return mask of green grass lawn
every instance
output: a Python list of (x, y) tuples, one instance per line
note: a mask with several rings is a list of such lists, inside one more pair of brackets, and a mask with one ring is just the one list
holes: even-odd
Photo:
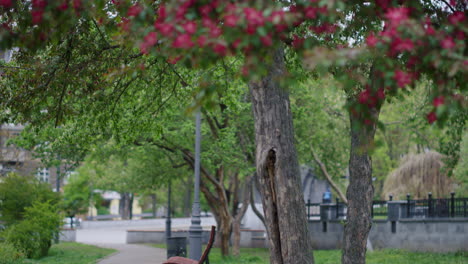
[[(387, 250), (377, 250), (367, 254), (367, 263), (370, 264), (468, 264), (468, 252), (451, 253), (447, 254), (431, 253), (418, 253), (401, 250), (385, 249)], [(244, 248), (241, 249), (241, 256), (238, 258), (230, 257), (223, 259), (221, 256), (219, 248), (213, 248), (210, 254), (210, 264), (269, 264), (269, 256), (268, 249)], [(316, 264), (337, 264), (341, 263), (341, 251), (337, 250), (315, 250), (314, 255)], [(165, 244), (153, 244), (153, 246), (161, 248), (165, 248)]]
[(117, 250), (111, 249), (101, 248), (94, 246), (77, 243), (66, 242), (54, 245), (53, 245), (49, 251), (49, 256), (36, 260), (26, 260), (25, 263), (30, 264), (95, 264), (97, 260), (102, 258), (116, 251)]

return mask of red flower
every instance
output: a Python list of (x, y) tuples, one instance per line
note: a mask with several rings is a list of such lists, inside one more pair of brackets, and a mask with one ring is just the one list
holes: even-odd
[(158, 17), (158, 21), (163, 21), (166, 17), (166, 9), (164, 5), (162, 7), (161, 5), (157, 11), (158, 16), (156, 17)]
[(232, 44), (232, 47), (235, 49), (237, 49), (241, 43), (243, 41), (240, 39), (235, 40)]
[(304, 38), (300, 38), (299, 36), (295, 35), (294, 34), (293, 39), (292, 46), (295, 48), (299, 48), (303, 45), (304, 41)]
[(0, 0), (0, 6), (4, 7), (5, 8), (10, 8), (12, 5), (12, 0)]
[(222, 31), (219, 27), (215, 26), (213, 27), (211, 27), (210, 30), (210, 36), (214, 38), (218, 38), (222, 33)]
[(144, 42), (150, 46), (152, 46), (156, 44), (157, 42), (157, 33), (155, 32), (149, 32), (144, 38)]
[(384, 100), (386, 95), (385, 94), (385, 90), (383, 88), (379, 88), (377, 92), (377, 98), (380, 100)]
[(176, 17), (178, 20), (182, 20), (184, 19), (187, 12), (187, 8), (183, 6), (182, 6), (178, 8), (176, 12)]
[(213, 51), (219, 55), (221, 56), (225, 56), (227, 53), (227, 48), (224, 44), (218, 43), (213, 46)]
[(140, 5), (136, 4), (134, 5), (133, 5), (128, 9), (127, 16), (130, 17), (134, 17), (138, 16), (141, 12), (142, 11), (142, 7)]
[(264, 18), (261, 12), (253, 8), (246, 7), (245, 9), (244, 7), (244, 13), (248, 24), (256, 27), (261, 26), (263, 26), (264, 22)]
[(197, 44), (201, 47), (205, 46), (207, 41), (207, 37), (203, 35), (201, 35), (197, 40)]
[(414, 45), (411, 39), (405, 39), (395, 38), (393, 42), (391, 44), (391, 48), (392, 52), (398, 52), (409, 51), (413, 50), (414, 46)]
[(309, 7), (311, 6), (307, 7), (306, 7), (304, 11), (305, 15), (305, 17), (309, 18), (310, 19), (315, 19), (317, 16), (317, 9), (314, 7)]
[(32, 6), (39, 9), (43, 9), (47, 6), (47, 2), (44, 0), (32, 0)]
[(236, 15), (232, 14), (228, 15), (226, 15), (224, 19), (225, 25), (229, 27), (235, 27), (237, 23), (237, 22), (239, 19)]
[(284, 17), (285, 15), (284, 11), (280, 10), (277, 10), (272, 12), (268, 20), (274, 24), (278, 24), (284, 21)]
[(452, 37), (448, 36), (442, 40), (440, 44), (443, 49), (447, 49), (449, 50), (454, 48), (455, 47), (455, 43)]
[(409, 11), (410, 10), (406, 7), (395, 7), (387, 10), (385, 14), (385, 18), (389, 21), (391, 27), (396, 27), (400, 25), (400, 24), (408, 19)]
[(367, 45), (372, 48), (376, 46), (379, 40), (378, 39), (373, 33), (372, 33), (367, 36), (366, 41)]
[(400, 70), (396, 70), (394, 76), (394, 78), (400, 88), (402, 88), (411, 83), (413, 78), (412, 74)]
[(267, 35), (260, 38), (260, 39), (263, 45), (267, 46), (268, 47), (272, 45), (272, 39), (270, 35)]
[(178, 48), (187, 49), (193, 47), (194, 45), (189, 34), (182, 34), (178, 36), (177, 36), (172, 45), (174, 48)]
[(162, 23), (155, 22), (154, 26), (156, 30), (157, 30), (164, 36), (168, 36), (172, 34), (173, 32), (174, 26), (172, 24)]
[(82, 7), (82, 3), (81, 0), (73, 0), (73, 8), (76, 10), (80, 9)]
[(371, 96), (370, 92), (371, 91), (367, 89), (363, 91), (358, 95), (358, 100), (360, 104), (367, 104), (369, 101)]
[(449, 22), (454, 25), (456, 25), (461, 22), (463, 22), (466, 18), (464, 13), (460, 11), (456, 11), (448, 17)]
[(435, 112), (433, 111), (426, 115), (428, 121), (431, 125), (433, 123), (437, 120), (437, 116)]
[(209, 5), (205, 5), (199, 8), (199, 12), (201, 13), (203, 17), (208, 17), (212, 9), (213, 8)]
[(444, 104), (444, 96), (440, 95), (442, 96), (435, 97), (433, 100), (433, 105), (434, 107), (438, 107)]
[(34, 24), (38, 24), (42, 21), (43, 15), (43, 10), (33, 10), (32, 12), (31, 10), (32, 19), (32, 23)]
[(194, 34), (196, 31), (197, 25), (194, 21), (190, 21), (186, 23), (183, 26), (184, 29), (186, 33), (190, 34)]
[(63, 3), (58, 6), (58, 9), (61, 11), (66, 11), (68, 8), (68, 3), (69, 2), (65, 1)]

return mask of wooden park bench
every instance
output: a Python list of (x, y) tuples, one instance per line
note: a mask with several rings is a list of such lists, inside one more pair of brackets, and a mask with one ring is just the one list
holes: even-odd
[(207, 263), (209, 253), (213, 245), (215, 237), (215, 226), (212, 226), (211, 229), (210, 237), (207, 245), (199, 261), (177, 256), (172, 257), (167, 260), (162, 264), (198, 264), (209, 263), (208, 261)]

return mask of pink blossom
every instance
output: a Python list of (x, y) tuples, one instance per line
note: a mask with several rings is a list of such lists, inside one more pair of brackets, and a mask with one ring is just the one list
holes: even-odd
[(225, 56), (227, 53), (227, 48), (224, 44), (218, 43), (213, 46), (213, 51), (219, 55), (221, 56)]
[(158, 10), (157, 9), (158, 21), (163, 21), (166, 17), (166, 9), (164, 5), (160, 6)]
[(219, 27), (215, 26), (213, 27), (211, 27), (210, 30), (210, 36), (214, 38), (217, 38), (222, 35), (222, 31)]
[(283, 10), (277, 10), (272, 12), (269, 18), (269, 21), (273, 23), (273, 24), (277, 24), (283, 22), (285, 14)]
[(304, 38), (300, 38), (299, 36), (295, 35), (293, 37), (292, 46), (295, 48), (299, 48), (303, 45), (304, 41)]
[(4, 7), (5, 8), (10, 8), (12, 5), (12, 0), (0, 0), (0, 6)]
[(41, 23), (43, 16), (44, 11), (42, 10), (35, 10), (31, 11), (32, 18), (32, 22), (33, 24), (37, 24)]
[(409, 13), (409, 8), (405, 7), (395, 7), (393, 8), (389, 8), (385, 14), (385, 18), (389, 21), (391, 27), (396, 27), (400, 25), (400, 24), (408, 19)]
[(144, 42), (150, 46), (152, 46), (156, 44), (157, 42), (157, 33), (155, 32), (149, 32), (144, 38)]
[(306, 7), (304, 11), (305, 15), (306, 18), (311, 19), (315, 19), (317, 16), (317, 8), (313, 7), (309, 7), (311, 6), (307, 7)]
[(183, 27), (186, 33), (190, 34), (194, 34), (196, 32), (197, 24), (193, 21), (189, 21), (183, 25)]
[(377, 92), (377, 98), (380, 100), (384, 100), (386, 96), (385, 93), (385, 89), (381, 88), (379, 88)]
[(61, 11), (66, 11), (68, 8), (68, 3), (69, 2), (65, 1), (63, 3), (58, 6), (58, 9)]
[(272, 39), (270, 35), (267, 35), (260, 38), (260, 39), (263, 45), (266, 45), (264, 46), (268, 47), (272, 45)]
[(47, 2), (44, 0), (32, 0), (32, 6), (39, 9), (43, 9), (47, 6)]
[(82, 7), (82, 3), (81, 0), (73, 0), (73, 8), (76, 10), (80, 9)]
[(361, 91), (361, 92), (358, 96), (358, 100), (360, 104), (366, 104), (368, 103), (371, 96), (370, 92), (371, 91), (367, 89), (363, 91)]
[(178, 8), (176, 12), (176, 19), (181, 20), (183, 20), (184, 19), (188, 9), (184, 6), (182, 6)]
[(226, 15), (224, 19), (225, 25), (229, 27), (235, 27), (237, 23), (237, 22), (239, 19), (236, 15), (232, 14), (228, 15)]
[(203, 17), (205, 18), (202, 18), (202, 25), (207, 28), (211, 28), (216, 26), (216, 23), (214, 21), (207, 17)]
[(449, 22), (454, 25), (456, 25), (461, 22), (463, 22), (466, 18), (464, 13), (460, 11), (456, 11), (448, 17)]
[(235, 49), (237, 49), (241, 43), (243, 41), (240, 39), (235, 40), (232, 44), (232, 47)]
[(430, 124), (434, 123), (437, 119), (437, 116), (435, 112), (433, 111), (429, 113), (429, 115), (428, 113), (426, 117), (427, 119)]
[(212, 7), (209, 5), (204, 5), (199, 8), (199, 11), (203, 17), (208, 17), (211, 11), (212, 11)]
[(465, 35), (463, 31), (457, 31), (455, 35), (456, 39), (461, 40), (465, 40)]
[(256, 9), (248, 7), (247, 7), (245, 8), (244, 9), (244, 13), (248, 24), (258, 27), (259, 26), (263, 26), (264, 22), (264, 18), (261, 12), (256, 10)]
[(412, 51), (414, 47), (414, 45), (411, 39), (405, 39), (395, 38), (393, 42), (391, 44), (391, 48), (392, 52), (399, 52), (408, 51)]
[(201, 35), (197, 40), (197, 42), (198, 46), (203, 47), (205, 46), (207, 41), (207, 37), (203, 35)]
[(447, 36), (447, 37), (443, 39), (440, 43), (442, 48), (444, 49), (448, 49), (449, 50), (454, 48), (455, 47), (455, 43), (452, 37), (451, 36)]
[(411, 84), (413, 77), (411, 73), (408, 73), (401, 70), (396, 70), (394, 74), (394, 78), (397, 83), (398, 87), (402, 88), (406, 86), (407, 85)]
[(127, 15), (129, 17), (134, 17), (138, 16), (141, 12), (142, 11), (142, 7), (140, 6), (141, 5), (136, 4), (132, 5), (128, 10)]
[(154, 26), (156, 30), (157, 30), (164, 36), (168, 36), (172, 34), (174, 29), (174, 26), (171, 24), (165, 23), (161, 23), (155, 22)]
[(379, 41), (377, 37), (372, 33), (367, 36), (366, 41), (367, 45), (372, 48), (376, 46), (377, 45)]
[(188, 34), (182, 34), (177, 36), (172, 45), (175, 48), (179, 48), (186, 49), (190, 48), (194, 46), (194, 44), (191, 39), (191, 36)]
[(434, 98), (433, 101), (433, 105), (434, 107), (438, 107), (444, 104), (444, 96), (440, 95), (440, 96)]

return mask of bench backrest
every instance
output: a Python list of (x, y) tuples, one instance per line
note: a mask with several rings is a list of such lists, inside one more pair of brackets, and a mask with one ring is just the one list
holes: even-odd
[(211, 229), (210, 238), (204, 251), (198, 263), (199, 264), (203, 264), (207, 259), (210, 251), (213, 245), (215, 238), (215, 226), (212, 226)]

